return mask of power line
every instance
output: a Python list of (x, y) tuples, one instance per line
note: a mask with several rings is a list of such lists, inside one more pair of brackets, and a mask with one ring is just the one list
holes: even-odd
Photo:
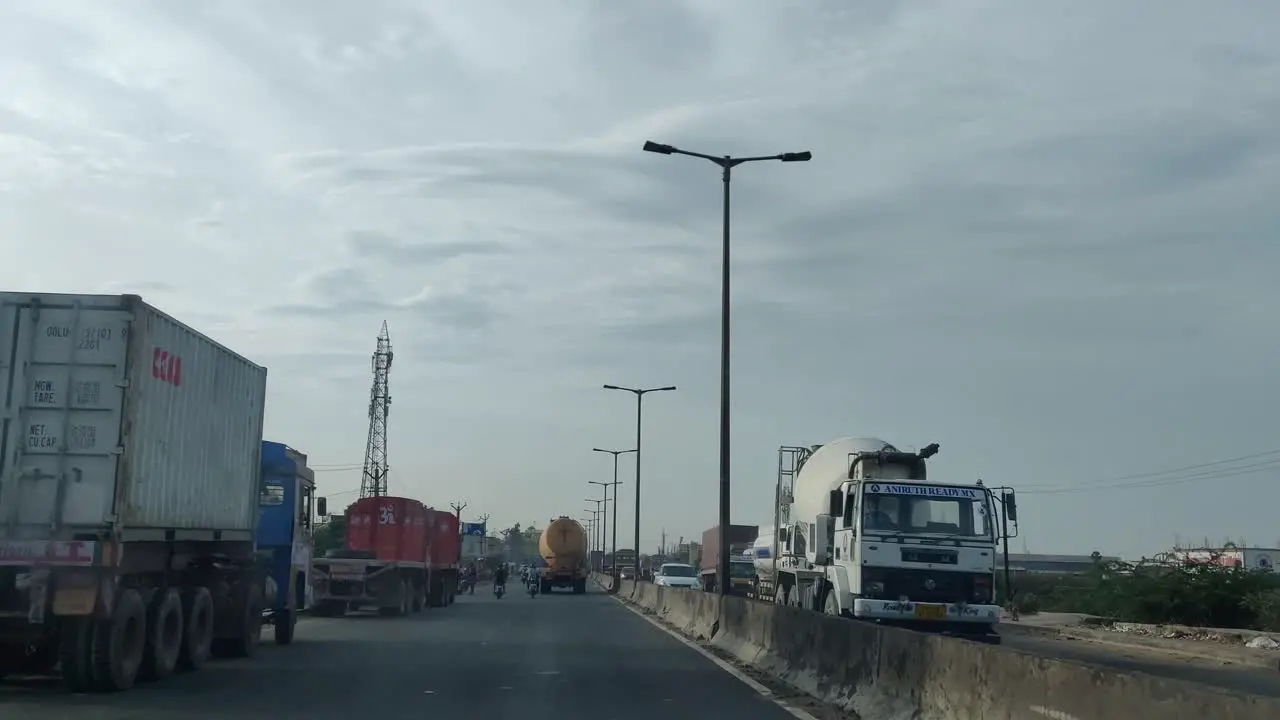
[[(1210, 480), (1255, 474), (1280, 469), (1280, 448), (1262, 452), (1161, 470), (1118, 476), (1069, 487), (1046, 485), (1018, 488), (1019, 494), (1064, 494), (1105, 490), (1172, 486)], [(1254, 463), (1236, 464), (1245, 460), (1260, 460)]]

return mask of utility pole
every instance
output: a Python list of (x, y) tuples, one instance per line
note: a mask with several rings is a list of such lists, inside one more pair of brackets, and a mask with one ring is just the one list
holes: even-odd
[(480, 546), (480, 553), (481, 557), (484, 557), (487, 551), (487, 523), (490, 516), (487, 512), (479, 516), (478, 519), (482, 527), (482, 532)]

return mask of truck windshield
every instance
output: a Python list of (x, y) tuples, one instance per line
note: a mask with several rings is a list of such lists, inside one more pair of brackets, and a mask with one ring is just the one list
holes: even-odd
[(980, 488), (932, 485), (880, 483), (872, 483), (864, 486), (861, 521), (863, 530), (871, 532), (941, 535), (957, 537), (990, 538), (993, 530), (987, 492)]
[(749, 562), (735, 562), (730, 562), (730, 576), (733, 578), (755, 578), (755, 573), (754, 564)]

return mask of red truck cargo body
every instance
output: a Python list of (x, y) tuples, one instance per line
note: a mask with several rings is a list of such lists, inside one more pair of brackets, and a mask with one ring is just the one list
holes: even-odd
[(428, 527), (428, 511), (419, 501), (400, 497), (381, 496), (362, 498), (347, 508), (346, 547), (351, 550), (371, 552), (382, 562), (427, 563)]
[[(700, 572), (716, 571), (719, 560), (719, 525), (703, 532), (700, 566)], [(758, 526), (750, 525), (730, 525), (727, 529), (727, 539), (730, 545), (731, 555), (737, 555), (744, 551), (758, 536)]]
[(459, 522), (457, 516), (448, 512), (427, 509), (429, 548), (429, 560), (432, 566), (437, 568), (457, 566), (460, 561), (461, 540)]

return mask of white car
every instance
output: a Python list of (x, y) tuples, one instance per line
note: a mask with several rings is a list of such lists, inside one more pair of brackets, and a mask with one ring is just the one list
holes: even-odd
[(662, 564), (654, 576), (654, 585), (677, 588), (701, 589), (701, 580), (696, 569), (687, 564), (673, 563)]

